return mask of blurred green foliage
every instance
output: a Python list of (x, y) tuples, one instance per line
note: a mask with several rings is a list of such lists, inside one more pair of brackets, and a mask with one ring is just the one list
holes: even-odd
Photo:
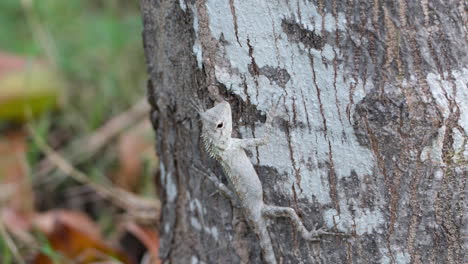
[[(97, 0), (0, 0), (0, 50), (33, 57), (47, 58), (46, 50), (52, 50), (56, 57), (52, 58), (63, 76), (69, 83), (61, 124), (76, 133), (82, 133), (91, 131), (98, 127), (111, 116), (120, 112), (132, 105), (135, 100), (144, 96), (144, 84), (146, 72), (143, 54), (141, 35), (142, 27), (137, 1)], [(27, 9), (22, 3), (32, 2), (31, 8)], [(46, 43), (40, 41), (37, 36), (47, 38)], [(44, 30), (39, 33), (37, 29)]]
[(12, 254), (9, 249), (6, 242), (3, 237), (0, 236), (0, 263), (11, 263), (13, 262), (13, 258)]

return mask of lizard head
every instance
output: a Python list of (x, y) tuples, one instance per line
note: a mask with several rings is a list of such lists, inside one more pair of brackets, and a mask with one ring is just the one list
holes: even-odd
[(220, 103), (209, 109), (204, 112), (200, 112), (201, 119), (203, 128), (203, 137), (206, 143), (218, 147), (223, 148), (229, 140), (231, 136), (232, 130), (232, 121), (231, 108), (228, 102), (224, 101)]

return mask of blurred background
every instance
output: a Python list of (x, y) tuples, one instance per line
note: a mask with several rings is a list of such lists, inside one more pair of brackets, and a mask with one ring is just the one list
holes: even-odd
[(147, 116), (149, 108), (146, 102), (146, 69), (141, 36), (142, 24), (137, 1), (98, 0), (0, 0), (0, 263), (104, 263), (156, 263), (158, 240), (156, 229), (159, 205), (154, 187), (154, 177), (158, 169), (158, 162), (154, 152), (153, 132)]

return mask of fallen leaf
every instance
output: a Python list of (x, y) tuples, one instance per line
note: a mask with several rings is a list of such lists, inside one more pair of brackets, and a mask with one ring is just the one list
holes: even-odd
[[(106, 244), (101, 237), (98, 226), (90, 219), (86, 215), (79, 212), (61, 210), (57, 210), (37, 216), (34, 223), (38, 230), (42, 231), (45, 235), (50, 244), (52, 250), (60, 259), (60, 263), (67, 263), (70, 261), (83, 264), (107, 261), (118, 260), (122, 263), (131, 263), (128, 257), (121, 251)], [(32, 264), (45, 264), (54, 263), (54, 259), (44, 251), (40, 253), (33, 260)]]
[(36, 117), (46, 111), (54, 109), (58, 106), (58, 100), (64, 87), (63, 82), (53, 70), (45, 64), (35, 61), (30, 61), (21, 57), (0, 53), (0, 119), (11, 121), (22, 122), (32, 117)]
[(54, 232), (55, 224), (62, 223), (66, 225), (71, 226), (81, 232), (96, 240), (101, 240), (100, 228), (85, 214), (81, 212), (77, 211), (65, 210), (53, 210), (44, 213), (38, 214), (34, 219), (34, 226), (43, 233), (48, 234)]
[(160, 242), (158, 233), (155, 229), (147, 227), (143, 227), (132, 222), (125, 223), (125, 229), (134, 236), (139, 239), (141, 243), (145, 246), (152, 256), (152, 259), (156, 262), (151, 262), (155, 264), (159, 264), (162, 262), (159, 258), (159, 246)]

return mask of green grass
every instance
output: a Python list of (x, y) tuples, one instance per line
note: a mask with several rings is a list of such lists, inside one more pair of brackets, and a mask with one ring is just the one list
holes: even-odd
[(6, 243), (2, 237), (0, 235), (0, 263), (11, 263), (13, 262), (13, 258), (12, 254), (9, 249)]

